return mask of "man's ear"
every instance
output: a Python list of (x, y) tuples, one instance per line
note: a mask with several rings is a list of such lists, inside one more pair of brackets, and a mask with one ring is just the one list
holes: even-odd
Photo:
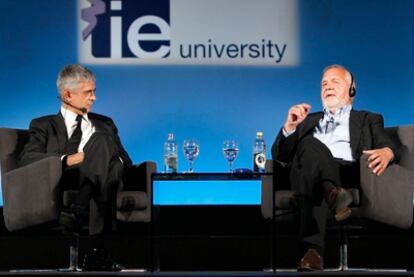
[(66, 89), (66, 90), (63, 91), (62, 95), (63, 99), (67, 101), (70, 100), (71, 96), (71, 92), (70, 91)]

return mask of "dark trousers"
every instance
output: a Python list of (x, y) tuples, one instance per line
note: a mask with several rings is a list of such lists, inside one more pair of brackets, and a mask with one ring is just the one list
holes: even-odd
[(119, 158), (117, 147), (112, 136), (104, 133), (95, 132), (85, 146), (84, 151), (85, 155), (84, 160), (81, 164), (64, 168), (60, 186), (62, 190), (73, 189), (80, 191), (78, 199), (75, 199), (75, 203), (82, 205), (88, 204), (89, 200), (94, 200), (94, 205), (91, 207), (89, 230), (91, 234), (97, 234), (102, 233), (105, 229), (110, 228), (110, 223), (113, 209), (116, 199), (116, 192), (122, 188), (123, 165)]
[(297, 193), (297, 197), (299, 209), (299, 239), (302, 245), (316, 245), (323, 251), (327, 218), (330, 212), (324, 198), (325, 193), (323, 185), (328, 183), (338, 187), (341, 186), (346, 187), (359, 187), (359, 167), (357, 163), (341, 161), (334, 158), (328, 148), (321, 142), (312, 136), (308, 136), (300, 141), (291, 166), (290, 177), (291, 188)]

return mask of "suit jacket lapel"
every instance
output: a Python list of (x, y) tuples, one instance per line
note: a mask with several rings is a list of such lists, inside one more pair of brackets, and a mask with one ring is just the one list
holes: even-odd
[(315, 127), (318, 123), (321, 118), (323, 117), (323, 113), (322, 112), (318, 112), (308, 117), (306, 121), (304, 123), (302, 136), (305, 136), (310, 131), (314, 132), (313, 131)]
[(93, 114), (88, 114), (88, 117), (89, 119), (92, 123), (95, 128), (96, 131), (101, 132), (105, 131), (106, 129), (102, 121), (93, 116)]
[(356, 159), (358, 159), (358, 149), (360, 145), (361, 136), (363, 125), (363, 114), (354, 110), (351, 110), (349, 123), (350, 139), (350, 143), (353, 156)]
[(53, 119), (52, 123), (56, 131), (56, 135), (58, 143), (58, 147), (62, 152), (65, 148), (66, 144), (68, 140), (67, 130), (64, 121), (64, 119), (60, 112), (53, 118)]

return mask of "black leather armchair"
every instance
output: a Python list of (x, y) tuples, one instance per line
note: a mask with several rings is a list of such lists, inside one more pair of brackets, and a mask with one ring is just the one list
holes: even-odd
[[(71, 191), (59, 192), (58, 184), (62, 173), (62, 163), (60, 157), (49, 157), (23, 167), (18, 167), (18, 158), (29, 138), (29, 134), (27, 130), (7, 128), (0, 128), (0, 158), (3, 201), (3, 213), (6, 228), (10, 231), (16, 231), (30, 227), (53, 222), (57, 223), (59, 213), (62, 207), (69, 206), (77, 192)], [(156, 171), (156, 164), (152, 162), (145, 162), (135, 166), (129, 179), (134, 183), (128, 185), (128, 191), (117, 192), (116, 219), (123, 222), (151, 222), (151, 174)], [(71, 245), (70, 269), (77, 270), (77, 246)], [(91, 211), (98, 208), (92, 199), (90, 205)]]
[[(360, 161), (360, 190), (352, 189), (351, 192), (354, 198), (351, 218), (341, 223), (334, 223), (330, 226), (340, 231), (340, 257), (339, 270), (348, 270), (347, 230), (353, 230), (364, 227), (364, 220), (377, 222), (405, 229), (411, 228), (413, 220), (414, 171), (414, 125), (385, 128), (387, 132), (396, 143), (401, 146), (402, 154), (401, 161), (397, 164), (393, 164), (380, 176), (373, 175), (367, 165), (367, 159), (363, 156)], [(273, 223), (273, 233), (277, 231), (279, 225), (286, 221), (291, 222), (295, 220), (296, 212), (294, 192), (289, 190), (288, 177), (288, 172), (283, 164), (278, 162), (268, 161), (266, 165), (266, 170), (273, 173), (273, 180), (269, 179), (262, 182), (262, 215), (267, 219), (271, 219)]]

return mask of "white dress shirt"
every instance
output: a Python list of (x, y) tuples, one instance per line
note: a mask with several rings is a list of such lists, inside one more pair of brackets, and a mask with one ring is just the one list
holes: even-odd
[[(81, 141), (79, 145), (78, 152), (83, 152), (84, 147), (91, 137), (95, 132), (95, 128), (92, 123), (89, 119), (87, 114), (82, 115), (82, 121), (81, 126), (82, 134)], [(77, 126), (76, 116), (77, 118), (78, 114), (67, 109), (65, 109), (62, 105), (61, 108), (61, 113), (64, 119), (65, 125), (67, 130), (68, 138), (69, 140)]]
[(328, 109), (324, 108), (324, 115), (315, 128), (313, 133), (314, 137), (318, 139), (328, 147), (335, 158), (341, 159), (347, 161), (354, 161), (354, 158), (352, 156), (352, 150), (350, 144), (350, 130), (349, 125), (350, 113), (352, 109), (352, 105), (346, 105), (336, 110), (334, 115)]

